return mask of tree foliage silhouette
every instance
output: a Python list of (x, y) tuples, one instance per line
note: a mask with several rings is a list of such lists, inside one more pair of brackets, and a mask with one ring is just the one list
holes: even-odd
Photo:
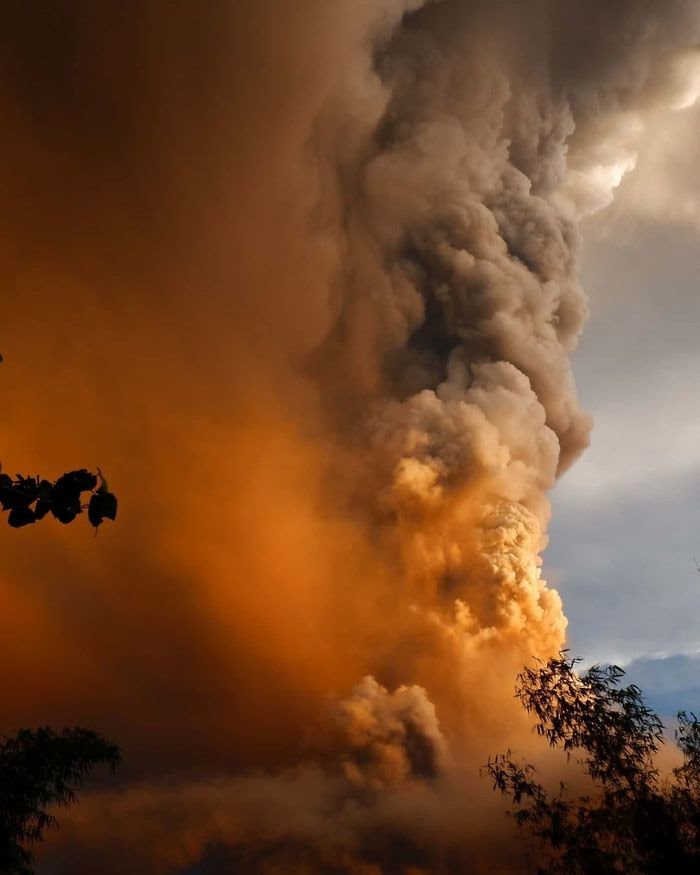
[[(90, 771), (97, 765), (105, 765), (113, 772), (121, 761), (120, 749), (94, 731), (82, 728), (64, 729), (58, 734), (47, 726), (36, 730), (23, 729), (0, 744), (0, 872), (4, 875), (32, 875), (33, 857), (28, 847), (41, 840), (45, 831), (58, 825), (51, 808), (66, 808), (77, 802), (77, 793)], [(65, 473), (54, 482), (38, 477), (11, 476), (2, 473), (0, 465), (0, 510), (7, 512), (10, 527), (18, 528), (35, 523), (50, 514), (65, 525), (87, 510), (89, 522), (97, 529), (105, 519), (116, 520), (118, 502), (98, 468), (97, 474), (81, 469)], [(91, 497), (86, 501), (82, 498), (86, 493)]]
[[(63, 474), (54, 482), (38, 477), (24, 477), (18, 474), (15, 479), (4, 473), (0, 473), (0, 508), (8, 513), (8, 522), (10, 526), (17, 528), (32, 524), (50, 514), (62, 523), (67, 524), (73, 521), (78, 515), (87, 510), (89, 522), (97, 529), (105, 519), (116, 520), (118, 502), (116, 496), (110, 491), (99, 469), (97, 476), (84, 468)], [(88, 502), (84, 503), (82, 497), (85, 492), (91, 494)]]
[(578, 661), (562, 655), (535, 669), (527, 669), (519, 676), (516, 694), (528, 712), (536, 716), (535, 730), (554, 747), (561, 748), (580, 765), (590, 784), (590, 793), (572, 796), (563, 782), (556, 794), (551, 794), (537, 781), (534, 767), (513, 760), (510, 753), (496, 757), (486, 767), (496, 787), (515, 805), (510, 813), (520, 830), (535, 840), (534, 870), (540, 875), (607, 875), (612, 872), (639, 875), (700, 872), (700, 725), (694, 714), (679, 712), (675, 740), (683, 762), (663, 779), (657, 766), (657, 755), (664, 740), (664, 727), (656, 713), (645, 705), (640, 689), (634, 685), (620, 686), (625, 671), (616, 666), (595, 666), (580, 676), (574, 669)]
[(0, 745), (0, 872), (12, 875), (31, 875), (33, 858), (27, 847), (41, 839), (45, 830), (56, 826), (57, 822), (49, 809), (53, 807), (67, 807), (77, 802), (77, 791), (82, 785), (87, 774), (97, 765), (105, 765), (113, 772), (121, 760), (120, 750), (97, 733), (84, 729), (64, 729), (59, 735), (47, 727), (34, 730), (23, 730)]

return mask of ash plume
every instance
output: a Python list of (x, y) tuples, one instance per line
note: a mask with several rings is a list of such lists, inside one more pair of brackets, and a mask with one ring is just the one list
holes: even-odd
[(22, 368), (21, 379), (3, 365), (2, 454), (19, 470), (65, 468), (95, 456), (120, 489), (121, 524), (88, 549), (75, 532), (34, 532), (35, 550), (18, 550), (4, 530), (2, 661), (7, 699), (3, 729), (46, 722), (92, 725), (121, 742), (130, 769), (119, 786), (94, 790), (39, 855), (41, 872), (221, 873), (225, 872), (396, 875), (518, 871), (520, 850), (503, 837), (502, 811), (477, 773), (490, 750), (528, 732), (511, 693), (516, 673), (529, 658), (553, 655), (566, 643), (562, 600), (539, 574), (549, 515), (548, 491), (587, 446), (591, 424), (577, 401), (569, 360), (588, 313), (579, 280), (581, 219), (609, 204), (620, 179), (634, 167), (636, 144), (659, 111), (693, 101), (700, 16), (694, 2), (578, 0), (383, 0), (210, 4), (57, 2), (49, 12), (35, 0), (5, 8), (0, 112), (6, 131), (0, 176), (7, 199), (2, 271), (13, 296), (5, 304), (2, 351)]

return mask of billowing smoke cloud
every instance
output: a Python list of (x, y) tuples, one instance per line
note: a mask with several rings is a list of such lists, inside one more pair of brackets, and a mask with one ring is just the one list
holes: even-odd
[(12, 469), (53, 474), (72, 466), (101, 464), (123, 503), (119, 524), (89, 544), (79, 527), (2, 534), (4, 730), (44, 722), (94, 725), (123, 744), (128, 765), (118, 786), (93, 791), (41, 854), (45, 872), (449, 873), (510, 871), (519, 852), (497, 836), (501, 813), (477, 773), (489, 752), (512, 742), (526, 725), (512, 697), (513, 676), (526, 660), (558, 651), (567, 626), (559, 597), (539, 576), (549, 512), (547, 492), (587, 444), (590, 422), (578, 407), (569, 361), (588, 311), (578, 280), (581, 218), (605, 206), (634, 160), (640, 130), (665, 109), (695, 98), (694, 48), (700, 32), (695, 3), (458, 0), (256, 4), (66, 3), (9, 5), (2, 14), (5, 226), (4, 269), (2, 460)]

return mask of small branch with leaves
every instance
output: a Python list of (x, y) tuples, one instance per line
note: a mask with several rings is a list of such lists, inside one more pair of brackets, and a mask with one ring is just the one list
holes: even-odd
[[(105, 519), (116, 520), (118, 502), (116, 496), (110, 492), (106, 481), (98, 467), (96, 475), (85, 469), (66, 472), (54, 482), (36, 476), (25, 477), (18, 475), (14, 478), (0, 472), (0, 508), (8, 513), (8, 524), (15, 529), (33, 524), (50, 514), (64, 525), (70, 523), (80, 514), (87, 510), (89, 523), (97, 529)], [(83, 497), (87, 492), (90, 496), (87, 501)]]

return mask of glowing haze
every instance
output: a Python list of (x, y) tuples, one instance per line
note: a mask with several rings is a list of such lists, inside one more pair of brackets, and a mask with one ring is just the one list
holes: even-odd
[(697, 96), (699, 16), (695, 3), (434, 0), (278, 0), (274, 3), (64, 3), (26, 3), (2, 11), (3, 192), (2, 455), (10, 470), (56, 475), (71, 467), (101, 464), (122, 501), (120, 523), (93, 541), (80, 526), (1, 533), (3, 731), (38, 723), (90, 725), (123, 744), (127, 763), (120, 785), (91, 793), (41, 854), (41, 872), (447, 873), (509, 870), (518, 854), (499, 838), (501, 812), (477, 774), (487, 755), (525, 732), (512, 695), (514, 675), (528, 658), (553, 654), (564, 644), (566, 623), (560, 599), (539, 576), (549, 511), (547, 492), (588, 443), (590, 421), (578, 406), (568, 360), (588, 312), (578, 274), (580, 218), (608, 205), (656, 111), (688, 105)]

